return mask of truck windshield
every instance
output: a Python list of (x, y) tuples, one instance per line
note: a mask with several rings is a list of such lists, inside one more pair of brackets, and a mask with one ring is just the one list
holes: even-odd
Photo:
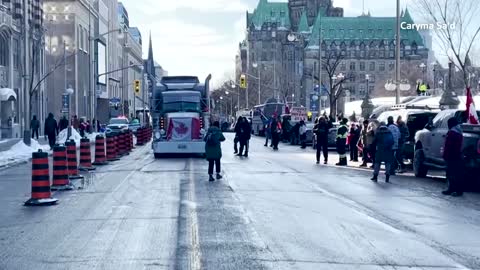
[(174, 112), (200, 112), (200, 99), (201, 97), (199, 92), (193, 91), (174, 91), (168, 92), (163, 93), (163, 113)]
[(200, 102), (192, 102), (179, 101), (175, 102), (164, 103), (163, 106), (163, 110), (165, 113), (172, 112), (199, 112), (200, 110)]

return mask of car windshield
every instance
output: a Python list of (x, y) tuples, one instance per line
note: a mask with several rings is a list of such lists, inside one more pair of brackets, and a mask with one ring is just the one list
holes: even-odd
[(114, 125), (124, 124), (128, 124), (128, 119), (122, 118), (112, 118), (111, 120), (110, 118), (109, 124)]

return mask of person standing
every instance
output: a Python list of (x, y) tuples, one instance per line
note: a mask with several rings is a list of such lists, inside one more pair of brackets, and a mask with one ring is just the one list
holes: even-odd
[(396, 159), (397, 152), (399, 151), (399, 141), (401, 136), (399, 128), (398, 128), (394, 122), (394, 120), (393, 116), (389, 116), (391, 117), (388, 117), (388, 121), (387, 128), (389, 129), (393, 136), (394, 142), (394, 144), (392, 148), (393, 152), (393, 157), (390, 170), (390, 175), (395, 175), (395, 170), (398, 164), (397, 160)]
[(241, 131), (239, 139), (240, 145), (240, 151), (238, 155), (239, 156), (241, 156), (248, 157), (249, 147), (249, 141), (251, 137), (251, 128), (250, 124), (246, 118), (243, 118), (242, 122), (241, 123)]
[(271, 130), (271, 124), (274, 117), (273, 115), (271, 119), (267, 119), (267, 121), (264, 126), (265, 135), (266, 139), (264, 146), (267, 147), (268, 145), (269, 139), (270, 141), (270, 147), (273, 147), (272, 141)]
[(339, 156), (339, 162), (335, 165), (340, 166), (347, 166), (346, 145), (347, 138), (348, 134), (348, 125), (347, 127), (348, 120), (345, 118), (343, 118), (340, 123), (340, 125), (337, 130), (336, 142), (337, 152)]
[(399, 173), (403, 173), (405, 171), (404, 154), (403, 156), (405, 143), (406, 143), (410, 136), (410, 133), (408, 127), (404, 121), (403, 120), (401, 116), (400, 115), (397, 119), (397, 125), (399, 129), (400, 133), (399, 143), (398, 146), (398, 150), (396, 153), (396, 161), (398, 164), (397, 168)]
[(391, 165), (393, 157), (394, 136), (390, 130), (385, 124), (386, 123), (381, 123), (379, 128), (377, 129), (374, 141), (374, 145), (376, 146), (376, 153), (374, 163), (374, 170), (373, 174), (372, 181), (377, 182), (378, 180), (378, 176), (380, 171), (381, 163), (384, 162), (386, 169), (385, 171), (386, 175), (385, 181), (388, 183), (390, 178), (391, 169)]
[(302, 149), (305, 149), (306, 147), (306, 138), (307, 128), (305, 123), (304, 120), (301, 120), (300, 123), (299, 131), (301, 146)]
[(60, 132), (68, 128), (68, 124), (69, 124), (66, 116), (63, 116), (61, 120), (60, 118), (59, 125), (59, 130)]
[(57, 122), (54, 118), (54, 117), (53, 113), (49, 113), (49, 114), (46, 120), (45, 121), (44, 129), (45, 135), (45, 140), (48, 137), (49, 144), (51, 148), (52, 150), (56, 142), (56, 137), (58, 134), (58, 129)]
[(238, 146), (241, 130), (241, 123), (243, 119), (243, 117), (241, 116), (239, 117), (238, 118), (234, 128), (235, 135), (234, 142), (234, 154), (237, 154), (238, 152)]
[(359, 141), (360, 137), (360, 131), (356, 124), (354, 123), (352, 123), (350, 128), (350, 132), (349, 137), (350, 135), (349, 143), (350, 157), (350, 161), (358, 162), (358, 154), (359, 156), (357, 145)]
[(32, 139), (36, 137), (37, 141), (39, 138), (39, 133), (40, 125), (40, 121), (38, 120), (36, 115), (33, 115), (31, 122), (32, 135)]
[(80, 120), (79, 120), (77, 115), (74, 115), (72, 122), (73, 128), (78, 131), (80, 126)]
[(327, 120), (324, 116), (322, 116), (316, 121), (316, 125), (314, 126), (314, 130), (313, 130), (316, 135), (316, 141), (317, 145), (316, 152), (316, 163), (319, 164), (320, 162), (320, 155), (322, 151), (323, 153), (324, 160), (324, 164), (328, 164), (328, 139), (329, 131), (333, 126), (331, 122)]
[(447, 166), (446, 173), (448, 182), (448, 186), (447, 190), (441, 192), (445, 195), (450, 195), (456, 197), (463, 195), (462, 170), (462, 164), (463, 156), (462, 152), (463, 142), (463, 132), (461, 127), (457, 119), (453, 117), (448, 120), (448, 126), (449, 130), (446, 139), (443, 154), (443, 158), (446, 162)]
[(369, 143), (369, 136), (367, 136), (368, 132), (369, 120), (364, 120), (363, 122), (363, 126), (361, 131), (361, 135), (359, 143), (362, 147), (362, 164), (359, 166), (362, 167), (367, 167), (367, 166), (369, 159), (369, 145), (371, 144), (371, 140)]
[(278, 117), (274, 117), (272, 120), (271, 127), (272, 142), (273, 148), (274, 150), (278, 150), (278, 147), (281, 130), (282, 128), (280, 123), (277, 118)]
[(214, 165), (216, 170), (216, 179), (218, 180), (222, 178), (221, 173), (220, 175), (221, 169), (221, 165), (220, 161), (222, 156), (221, 143), (226, 140), (220, 128), (220, 123), (216, 120), (210, 128), (209, 128), (205, 137), (205, 148), (206, 158), (209, 163), (208, 169), (209, 179), (210, 183), (211, 182), (216, 180), (213, 176)]

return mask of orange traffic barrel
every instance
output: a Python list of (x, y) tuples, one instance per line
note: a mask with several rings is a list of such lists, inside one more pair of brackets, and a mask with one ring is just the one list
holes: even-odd
[(133, 133), (130, 129), (129, 131), (129, 145), (131, 152), (135, 147), (134, 148), (133, 138)]
[(69, 179), (80, 179), (84, 177), (79, 174), (78, 164), (77, 153), (76, 144), (74, 140), (66, 141), (66, 143), (65, 144), (67, 148), (67, 161), (68, 173)]
[(48, 153), (40, 151), (32, 153), (32, 181), (31, 198), (27, 201), (25, 203), (26, 206), (33, 206), (52, 205), (58, 202), (58, 199), (51, 197), (49, 166)]
[(98, 135), (96, 136), (95, 147), (95, 162), (92, 164), (101, 166), (106, 165), (108, 164), (106, 156), (105, 147), (105, 139), (102, 135)]
[(122, 140), (122, 148), (123, 152), (125, 155), (129, 155), (129, 149), (128, 136), (128, 132), (124, 130), (121, 132)]
[(82, 138), (80, 141), (80, 170), (87, 171), (92, 171), (96, 169), (96, 168), (92, 166), (92, 160), (91, 153), (90, 140), (87, 138)]
[(53, 181), (51, 189), (54, 190), (69, 190), (74, 189), (70, 182), (68, 175), (67, 158), (67, 149), (65, 146), (56, 144), (53, 148)]
[(116, 161), (120, 159), (117, 156), (116, 146), (115, 141), (115, 134), (111, 133), (107, 133), (106, 136), (106, 149), (107, 161)]
[(136, 134), (137, 140), (136, 145), (139, 146), (143, 145), (142, 135), (143, 133), (143, 127), (141, 127), (137, 129), (137, 136)]

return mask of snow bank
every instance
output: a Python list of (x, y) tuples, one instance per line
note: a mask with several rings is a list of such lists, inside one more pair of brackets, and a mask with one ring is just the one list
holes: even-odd
[(47, 145), (43, 145), (39, 144), (36, 140), (32, 139), (30, 146), (25, 145), (22, 140), (6, 151), (3, 151), (0, 156), (0, 167), (2, 167), (14, 163), (23, 162), (28, 161), (32, 156), (32, 152), (36, 152), (40, 149), (45, 152), (50, 152), (49, 149), (50, 147)]
[[(78, 148), (80, 145), (80, 141), (82, 138), (78, 132), (74, 129), (72, 127), (72, 134), (70, 138), (74, 140)], [(59, 133), (57, 142), (62, 144), (66, 142), (67, 138), (68, 130), (67, 128)], [(90, 134), (86, 134), (86, 137), (91, 141), (89, 142), (94, 143), (95, 141), (96, 136), (100, 134), (103, 135), (105, 135), (102, 133), (94, 133)]]

